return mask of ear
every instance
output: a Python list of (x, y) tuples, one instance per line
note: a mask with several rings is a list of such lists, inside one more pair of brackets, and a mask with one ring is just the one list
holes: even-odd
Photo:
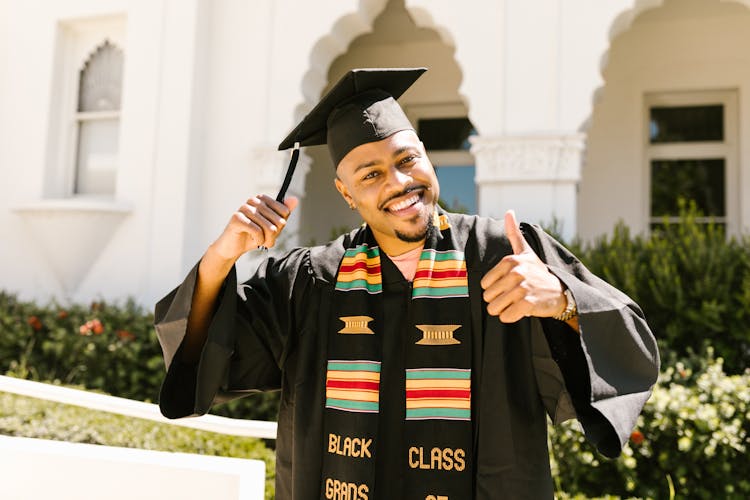
[(337, 190), (341, 195), (344, 200), (350, 207), (354, 205), (352, 197), (350, 196), (346, 187), (342, 181), (337, 177), (334, 179), (334, 183)]

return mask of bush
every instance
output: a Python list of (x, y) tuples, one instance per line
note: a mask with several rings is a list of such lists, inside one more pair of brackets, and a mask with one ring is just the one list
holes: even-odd
[(682, 224), (664, 224), (649, 236), (633, 236), (623, 224), (618, 225), (611, 236), (584, 247), (578, 242), (570, 246), (585, 265), (593, 272), (632, 297), (643, 309), (649, 324), (658, 340), (664, 358), (673, 360), (700, 352), (710, 345), (725, 361), (725, 368), (728, 373), (740, 373), (750, 365), (750, 237), (726, 239), (722, 225), (697, 223), (700, 215), (693, 205), (681, 203)]
[(266, 465), (266, 499), (272, 499), (274, 494), (275, 463), (273, 453), (259, 439), (224, 435), (216, 433), (172, 426), (149, 421), (8, 394), (0, 392), (0, 434), (44, 439), (144, 449), (263, 460)]
[[(13, 295), (0, 291), (0, 373), (33, 380), (78, 385), (121, 397), (144, 401), (156, 401), (165, 371), (161, 350), (153, 325), (153, 315), (138, 305), (131, 299), (122, 304), (111, 304), (103, 301), (93, 302), (89, 306), (75, 305), (64, 307), (54, 303), (46, 306), (20, 301)], [(256, 396), (216, 407), (211, 413), (250, 419), (276, 420), (279, 394), (271, 393)]]
[(658, 498), (737, 499), (750, 497), (750, 462), (746, 454), (750, 441), (750, 371), (740, 375), (724, 375), (722, 358), (715, 358), (709, 349), (706, 359), (695, 358), (666, 367), (654, 392), (638, 421), (637, 427), (619, 460), (603, 460), (586, 441), (575, 423), (567, 423), (551, 430), (552, 467), (558, 490), (583, 494), (630, 496), (645, 498)]

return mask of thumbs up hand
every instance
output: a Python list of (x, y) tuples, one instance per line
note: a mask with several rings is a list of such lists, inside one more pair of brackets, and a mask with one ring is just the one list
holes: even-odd
[(505, 215), (505, 232), (514, 253), (506, 256), (489, 271), (485, 275), (480, 282), (483, 289), (483, 297), (487, 305), (488, 314), (499, 317), (503, 323), (513, 323), (527, 316), (542, 317), (552, 317), (563, 313), (567, 303), (560, 280), (548, 270), (547, 266), (537, 256), (522, 234), (513, 211), (509, 210)]

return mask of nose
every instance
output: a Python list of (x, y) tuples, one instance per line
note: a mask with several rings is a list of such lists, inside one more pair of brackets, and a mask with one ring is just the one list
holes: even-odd
[(401, 190), (413, 182), (413, 178), (410, 174), (410, 172), (399, 168), (394, 165), (388, 170), (388, 176), (387, 180), (388, 186), (397, 190)]

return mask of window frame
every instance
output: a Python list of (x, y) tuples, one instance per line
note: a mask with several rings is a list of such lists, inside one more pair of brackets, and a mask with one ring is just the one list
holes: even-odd
[[(419, 133), (419, 120), (428, 119), (468, 118), (468, 111), (465, 105), (459, 102), (447, 103), (432, 103), (408, 104), (403, 106), (404, 112)], [(474, 189), (477, 211), (481, 205), (479, 197), (480, 193), (479, 187), (476, 181), (476, 159), (470, 150), (426, 150), (432, 164), (436, 169), (442, 166), (459, 167), (475, 167)]]
[[(697, 222), (702, 223), (714, 222), (725, 224), (728, 234), (734, 234), (738, 230), (739, 222), (738, 160), (739, 156), (738, 132), (739, 130), (738, 93), (736, 89), (723, 90), (658, 92), (644, 94), (643, 103), (644, 184), (643, 211), (646, 231), (650, 232), (652, 224), (659, 224), (665, 220), (665, 216), (653, 216), (651, 212), (652, 200), (652, 168), (651, 164), (653, 160), (681, 160), (715, 158), (724, 158), (724, 175), (725, 217), (710, 216), (697, 218)], [(652, 107), (697, 106), (723, 104), (724, 136), (723, 141), (681, 142), (651, 144), (650, 139), (650, 111)], [(666, 217), (667, 223), (677, 223), (682, 220), (679, 216)]]
[(109, 200), (116, 198), (118, 181), (121, 165), (118, 161), (114, 192), (110, 194), (97, 194), (75, 193), (76, 187), (79, 129), (79, 115), (89, 115), (78, 111), (80, 73), (91, 56), (107, 41), (124, 52), (123, 73), (123, 99), (117, 112), (118, 126), (118, 144), (122, 144), (121, 140), (122, 128), (122, 112), (124, 105), (125, 74), (127, 70), (126, 39), (126, 21), (125, 16), (118, 15), (99, 18), (65, 21), (58, 24), (54, 74), (58, 77), (53, 79), (51, 97), (50, 126), (44, 194), (45, 198), (87, 198)]

